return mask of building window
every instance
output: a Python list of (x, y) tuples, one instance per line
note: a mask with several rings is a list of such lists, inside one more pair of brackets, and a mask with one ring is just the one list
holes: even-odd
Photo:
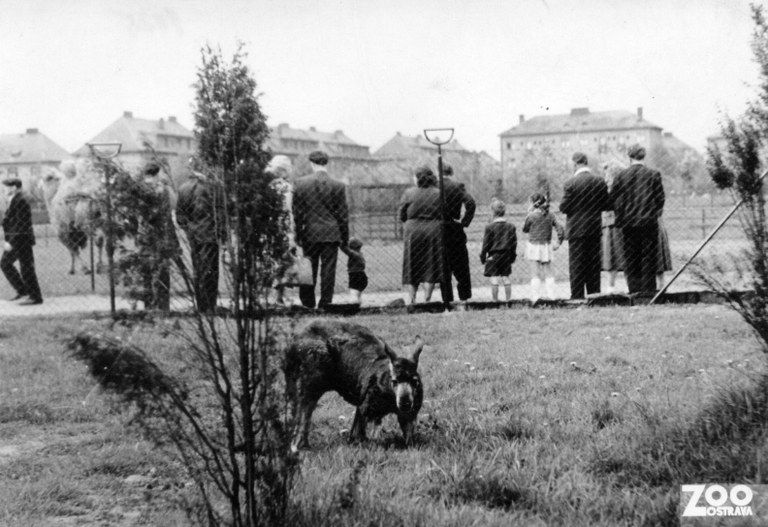
[(599, 154), (603, 154), (608, 153), (608, 142), (607, 138), (604, 137), (600, 139), (598, 147), (598, 152)]
[(507, 142), (506, 147), (507, 145), (507, 150), (511, 150), (512, 144), (511, 142)]
[(14, 166), (8, 168), (8, 176), (11, 177), (18, 177), (18, 168)]
[(40, 165), (32, 165), (30, 168), (30, 172), (31, 176), (35, 177), (39, 177), (41, 173), (41, 169)]

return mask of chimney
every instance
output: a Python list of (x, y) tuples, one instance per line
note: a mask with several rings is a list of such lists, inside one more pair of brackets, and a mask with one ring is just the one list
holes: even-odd
[(638, 107), (637, 110), (637, 114), (638, 120), (643, 120), (643, 107)]
[(337, 130), (334, 132), (334, 136), (336, 139), (340, 139), (343, 135), (343, 131), (341, 130)]
[(26, 134), (30, 135), (37, 134), (38, 132), (38, 128), (29, 128), (27, 129), (26, 130)]
[(310, 126), (309, 129), (312, 132), (316, 132), (316, 128), (314, 126)]
[(572, 108), (571, 112), (571, 116), (576, 116), (585, 115), (589, 114), (589, 109), (586, 107), (581, 107), (579, 108)]
[(520, 114), (519, 117), (519, 124), (520, 124), (524, 123), (525, 119), (525, 118), (524, 114)]
[(128, 118), (133, 118), (133, 115), (131, 111), (124, 111), (123, 116), (123, 117)]
[(168, 119), (168, 121), (172, 123), (176, 123), (177, 121), (177, 120), (176, 116), (169, 116)]
[(281, 123), (278, 125), (278, 129), (280, 129), (289, 128), (289, 124), (287, 123)]
[(663, 137), (667, 138), (671, 138), (673, 137), (673, 133), (671, 132), (664, 132), (663, 135)]
[(164, 130), (165, 129), (164, 124), (165, 126), (165, 122), (163, 118), (160, 118), (158, 122), (158, 127), (160, 130)]

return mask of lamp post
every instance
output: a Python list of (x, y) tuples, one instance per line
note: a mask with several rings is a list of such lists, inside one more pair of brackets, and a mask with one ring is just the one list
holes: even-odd
[[(450, 142), (454, 134), (454, 128), (436, 128), (434, 129), (424, 129), (425, 138), (432, 144), (436, 145), (438, 149), (438, 173), (440, 200), (442, 251), (442, 278), (444, 287), (440, 290), (444, 292), (450, 285), (450, 271), (448, 266), (447, 251), (447, 220), (445, 194), (441, 146)], [(446, 311), (449, 307), (449, 302), (447, 296), (443, 293), (443, 301)]]
[(105, 228), (108, 273), (110, 296), (110, 307), (111, 313), (114, 317), (116, 311), (115, 298), (114, 259), (114, 245), (112, 228), (113, 222), (112, 216), (111, 187), (112, 160), (119, 155), (123, 144), (119, 142), (105, 142), (103, 143), (87, 143), (92, 155), (97, 158), (104, 168), (105, 186), (106, 230)]

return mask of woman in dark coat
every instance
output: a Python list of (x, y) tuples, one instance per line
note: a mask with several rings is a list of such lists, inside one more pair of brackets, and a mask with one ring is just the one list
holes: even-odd
[(436, 177), (431, 169), (425, 166), (418, 169), (416, 175), (417, 187), (406, 190), (401, 201), (399, 216), (404, 223), (403, 284), (409, 286), (409, 303), (414, 304), (419, 283), (425, 283), (425, 301), (430, 302), (435, 283), (440, 283), (442, 279), (443, 252), (442, 245), (440, 195)]

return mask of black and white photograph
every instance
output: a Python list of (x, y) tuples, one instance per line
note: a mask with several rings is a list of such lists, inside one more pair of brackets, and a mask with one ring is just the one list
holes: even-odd
[(764, 178), (768, 173), (768, 4), (759, 0), (585, 0), (422, 0), (134, 0), (2, 0), (0, 39), (0, 526), (381, 526), (755, 526), (768, 524), (768, 226)]

